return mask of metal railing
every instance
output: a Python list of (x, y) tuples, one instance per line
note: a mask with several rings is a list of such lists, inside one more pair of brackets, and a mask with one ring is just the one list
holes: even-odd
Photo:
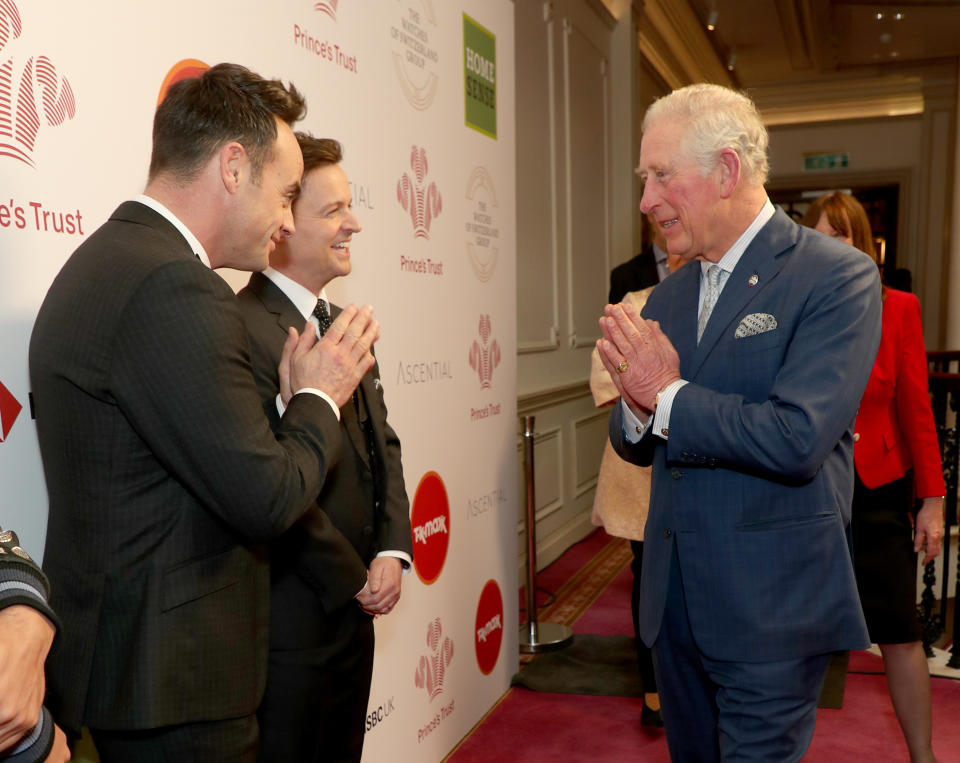
[[(960, 408), (960, 351), (932, 351), (927, 353), (931, 402), (939, 440), (946, 488), (945, 507), (945, 534), (942, 552), (943, 570), (939, 601), (935, 593), (937, 585), (935, 564), (924, 567), (922, 595), (918, 610), (922, 627), (922, 641), (928, 656), (932, 656), (932, 646), (947, 629), (947, 603), (949, 596), (949, 565), (951, 549), (951, 528), (957, 524), (958, 467), (960, 463), (960, 438), (958, 434), (958, 412)], [(960, 651), (957, 647), (960, 634), (960, 622), (955, 609), (952, 627), (953, 648), (948, 667), (960, 669)], [(960, 601), (960, 574), (958, 574), (954, 594), (954, 602)]]

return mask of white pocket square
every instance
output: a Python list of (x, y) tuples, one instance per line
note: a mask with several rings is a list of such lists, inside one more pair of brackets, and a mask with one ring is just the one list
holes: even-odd
[(742, 319), (735, 332), (735, 338), (741, 338), (752, 336), (771, 331), (777, 328), (778, 324), (776, 319), (773, 315), (765, 313), (754, 313), (748, 315)]

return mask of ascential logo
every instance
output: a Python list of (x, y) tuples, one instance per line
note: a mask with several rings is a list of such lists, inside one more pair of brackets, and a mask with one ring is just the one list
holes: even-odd
[(454, 653), (454, 643), (449, 637), (443, 635), (441, 620), (438, 616), (428, 624), (426, 634), (426, 643), (430, 654), (420, 656), (416, 670), (414, 680), (416, 687), (426, 690), (431, 701), (444, 691), (446, 670), (452, 661)]
[(13, 425), (22, 409), (22, 405), (16, 399), (2, 383), (0, 383), (0, 442), (5, 441)]
[(500, 364), (501, 358), (500, 347), (496, 339), (491, 340), (491, 324), (490, 315), (480, 315), (479, 324), (479, 341), (475, 340), (471, 346), (468, 357), (470, 365), (478, 374), (482, 389), (489, 389), (492, 384), (492, 377), (494, 369)]
[(338, 3), (338, 0), (330, 0), (324, 1), (322, 0), (314, 3), (314, 10), (324, 13), (334, 20), (335, 22)]
[[(30, 166), (35, 166), (32, 156), (42, 119), (46, 125), (56, 127), (75, 116), (76, 104), (73, 91), (68, 80), (60, 75), (48, 56), (30, 56), (20, 72), (16, 72), (12, 58), (0, 63), (0, 155), (14, 159)], [(0, 0), (0, 54), (6, 47), (9, 40), (19, 38), (22, 31), (22, 23), (17, 5), (11, 0)]]
[(413, 178), (406, 172), (401, 176), (397, 186), (397, 198), (403, 209), (410, 213), (415, 237), (429, 238), (429, 233), (432, 222), (442, 212), (442, 198), (436, 183), (432, 181), (427, 186), (426, 179), (428, 168), (426, 150), (415, 145), (411, 149), (410, 165), (413, 172)]

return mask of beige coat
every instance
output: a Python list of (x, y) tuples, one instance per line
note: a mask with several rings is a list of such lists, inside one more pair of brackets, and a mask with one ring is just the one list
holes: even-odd
[[(603, 527), (610, 535), (635, 540), (643, 540), (649, 502), (651, 479), (651, 467), (638, 467), (623, 460), (615, 453), (607, 437), (600, 467), (591, 521), (594, 525)], [(593, 348), (590, 386), (596, 407), (602, 407), (611, 403), (619, 404), (619, 393), (600, 359), (598, 351)], [(622, 301), (641, 311), (653, 286), (639, 291), (628, 293)]]

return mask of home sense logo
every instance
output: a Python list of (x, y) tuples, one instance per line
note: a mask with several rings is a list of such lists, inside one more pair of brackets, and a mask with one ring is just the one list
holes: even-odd
[(502, 597), (498, 584), (492, 579), (485, 584), (478, 603), (475, 621), (475, 644), (478, 667), (483, 675), (488, 675), (493, 669), (499, 656), (503, 635), (503, 624), (504, 614)]
[(437, 473), (430, 471), (424, 475), (417, 487), (411, 511), (411, 526), (412, 530), (414, 567), (419, 578), (426, 584), (432, 584), (439, 576), (445, 562), (449, 545), (450, 512), (448, 498), (443, 481)]
[(463, 18), (465, 96), (465, 124), (470, 127), (494, 139), (497, 137), (496, 96), (496, 37), (491, 32), (464, 13)]
[[(0, 64), (0, 156), (11, 158), (33, 167), (34, 163), (32, 157), (42, 118), (46, 125), (55, 127), (74, 117), (76, 110), (75, 98), (68, 80), (60, 76), (48, 56), (39, 55), (28, 59), (21, 70), (17, 71), (12, 57)], [(17, 5), (11, 0), (0, 0), (0, 55), (5, 50), (9, 41), (19, 38), (22, 30), (22, 23)]]
[(2, 383), (0, 383), (0, 442), (5, 441), (13, 425), (22, 409), (22, 405), (18, 402)]

